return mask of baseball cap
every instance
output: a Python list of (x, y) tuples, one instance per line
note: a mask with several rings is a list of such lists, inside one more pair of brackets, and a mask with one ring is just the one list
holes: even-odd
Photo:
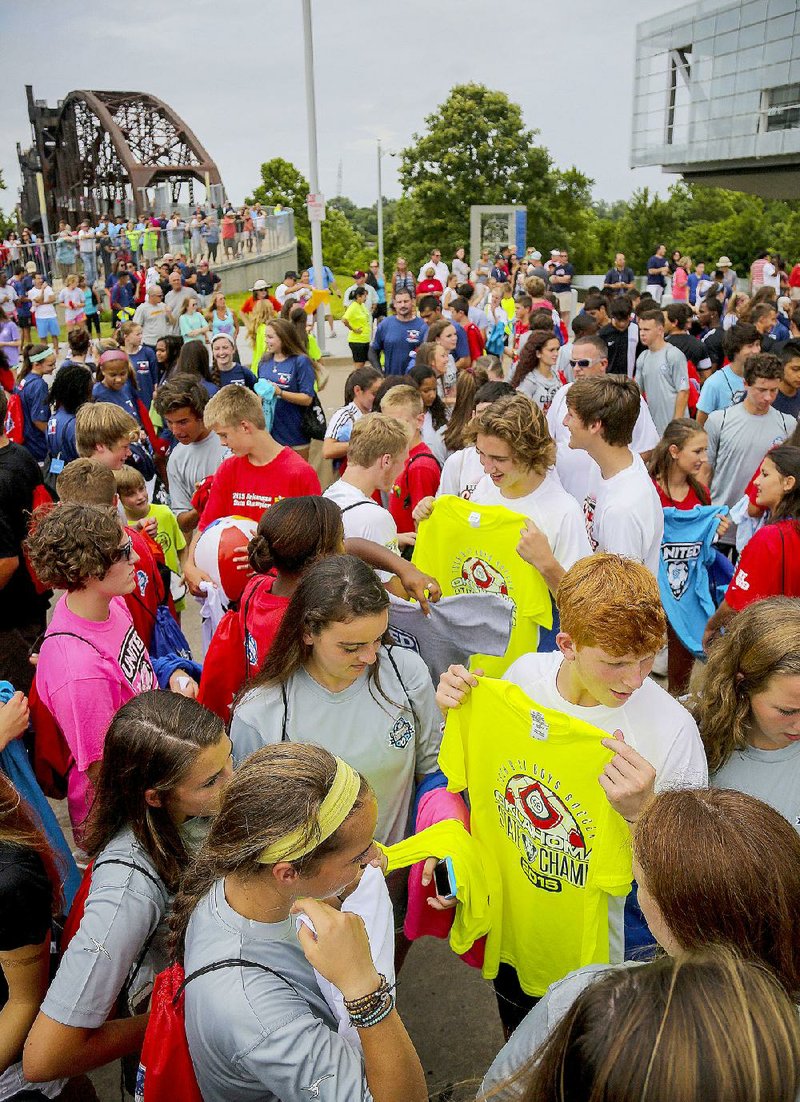
[(539, 250), (535, 250), (530, 254), (530, 258), (534, 260), (542, 260), (542, 254)]
[(268, 290), (268, 285), (265, 280), (261, 279), (257, 279), (254, 283), (251, 290), (254, 292), (261, 290)]

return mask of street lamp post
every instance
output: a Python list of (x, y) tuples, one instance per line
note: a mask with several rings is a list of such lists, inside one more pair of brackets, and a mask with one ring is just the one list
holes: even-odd
[(382, 158), (383, 154), (381, 146), (381, 140), (377, 139), (377, 179), (378, 185), (377, 208), (378, 259), (380, 273), (384, 274), (384, 243), (383, 220), (382, 174)]
[[(311, 0), (303, 0), (302, 8), (303, 14), (304, 54), (307, 115), (309, 158), (309, 180), (312, 195), (317, 198), (319, 194), (319, 181), (314, 70), (313, 41), (313, 33), (311, 15)], [(314, 279), (313, 284), (323, 290), (324, 286), (321, 228), (321, 220), (310, 213), (310, 222)], [(321, 303), (316, 313), (317, 338), (321, 352), (325, 353), (325, 306)]]

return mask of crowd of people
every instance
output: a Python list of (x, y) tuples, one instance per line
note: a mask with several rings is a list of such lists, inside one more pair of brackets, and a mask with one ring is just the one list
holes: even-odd
[[(0, 275), (0, 976), (0, 1099), (94, 1099), (88, 1072), (121, 1060), (124, 1090), (141, 1099), (423, 1102), (427, 1079), (396, 1005), (396, 986), (413, 940), (437, 935), (492, 985), (506, 1043), (472, 1094), (479, 1099), (794, 1102), (800, 1091), (800, 604), (800, 306), (783, 297), (776, 257), (758, 257), (747, 293), (723, 256), (709, 281), (690, 259), (656, 247), (641, 290), (623, 255), (578, 304), (568, 252), (483, 253), (473, 266), (459, 249), (448, 267), (435, 249), (416, 275), (401, 257), (388, 278), (374, 262), (344, 289), (342, 322), (353, 357), (342, 404), (326, 421), (318, 395), (327, 381), (306, 308), (320, 279), (290, 270), (274, 289), (260, 279), (237, 316), (206, 254), (168, 239), (169, 252), (120, 260), (108, 270), (114, 337), (93, 340), (87, 312), (93, 273), (64, 272), (68, 352), (62, 363), (53, 291), (38, 267), (27, 289)], [(68, 842), (44, 797), (67, 801)], [(201, 612), (202, 654), (182, 632)]]

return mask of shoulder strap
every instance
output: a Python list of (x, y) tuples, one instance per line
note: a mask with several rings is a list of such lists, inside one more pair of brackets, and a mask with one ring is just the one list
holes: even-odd
[(45, 634), (40, 645), (40, 650), (42, 645), (50, 639), (60, 636), (70, 637), (76, 639), (85, 643), (91, 647), (102, 657), (104, 657), (101, 651), (88, 639), (75, 633), (66, 631), (58, 631)]
[(247, 614), (253, 599), (267, 581), (267, 577), (263, 577), (259, 584), (252, 587), (242, 610), (242, 617), (243, 637), (245, 656), (245, 662), (248, 678), (250, 675), (250, 663), (248, 655), (247, 640)]
[(373, 503), (371, 504), (378, 504), (370, 499), (371, 500), (358, 501), (350, 504), (340, 509), (341, 513), (343, 514), (350, 510), (365, 504)]
[(282, 742), (289, 742), (287, 731), (288, 707), (288, 700), (285, 683), (283, 681), (280, 686), (283, 705), (283, 712), (281, 738)]
[(403, 680), (392, 652), (394, 648), (392, 645), (385, 645), (386, 652), (396, 677), (401, 686), (414, 722), (415, 730), (418, 726), (417, 715), (407, 688)]
[(436, 456), (431, 452), (424, 452), (422, 453), (418, 453), (409, 459), (406, 468), (407, 471), (417, 460), (426, 459), (432, 459), (440, 470), (442, 469), (442, 465)]
[(271, 968), (261, 963), (244, 959), (231, 958), (214, 962), (200, 968), (184, 978), (173, 999), (173, 1006), (176, 1006), (188, 983), (202, 975), (222, 969), (236, 967), (240, 968), (249, 967), (256, 968), (275, 976), (291, 987), (295, 993), (299, 994), (296, 987), (287, 979)]
[(119, 865), (131, 868), (140, 872), (148, 878), (159, 887), (166, 887), (159, 877), (142, 866), (134, 862), (116, 858), (109, 858), (106, 860), (94, 862), (92, 867), (93, 871), (100, 867), (107, 865)]

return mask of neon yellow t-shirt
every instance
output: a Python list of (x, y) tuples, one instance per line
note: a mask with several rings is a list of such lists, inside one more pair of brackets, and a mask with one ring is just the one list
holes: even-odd
[(539, 624), (549, 629), (552, 625), (552, 606), (548, 588), (539, 572), (519, 556), (516, 549), (527, 518), (502, 506), (481, 506), (452, 495), (444, 495), (436, 499), (431, 516), (420, 524), (412, 562), (421, 570), (435, 577), (441, 586), (443, 596), (467, 593), (497, 593), (507, 596), (514, 605), (514, 616), (508, 648), (504, 656), (474, 655), (471, 664), (475, 668), (481, 668), (490, 676), (500, 677), (518, 656), (538, 650)]
[(550, 984), (587, 963), (609, 963), (608, 896), (627, 896), (632, 882), (632, 859), (628, 825), (610, 805), (598, 780), (612, 753), (600, 744), (607, 733), (587, 723), (538, 705), (515, 684), (483, 678), (461, 707), (449, 712), (438, 761), (452, 791), (468, 790), (471, 810), (471, 833), (485, 852), (491, 854), (502, 880), (501, 898), (490, 901), (494, 913), (487, 941), (483, 975), (494, 979), (501, 961), (515, 967), (522, 989), (532, 996), (542, 996)]
[(501, 299), (501, 306), (506, 313), (508, 320), (506, 326), (506, 332), (511, 333), (513, 329), (513, 323), (515, 316), (516, 302), (513, 297)]
[(353, 327), (347, 333), (348, 342), (357, 344), (368, 343), (371, 339), (371, 317), (367, 307), (353, 300), (347, 308), (343, 316), (343, 320)]

